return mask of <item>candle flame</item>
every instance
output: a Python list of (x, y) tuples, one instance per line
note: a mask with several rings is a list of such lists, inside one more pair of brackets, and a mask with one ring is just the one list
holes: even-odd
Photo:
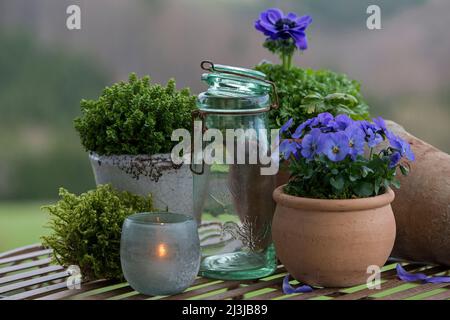
[(165, 244), (159, 244), (157, 250), (158, 256), (161, 257), (165, 257), (167, 254), (167, 249)]

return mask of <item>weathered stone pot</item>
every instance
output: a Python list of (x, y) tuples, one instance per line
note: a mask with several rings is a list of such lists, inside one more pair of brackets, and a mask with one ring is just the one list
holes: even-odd
[(390, 205), (394, 198), (394, 193), (390, 189), (384, 194), (374, 197), (360, 199), (338, 200), (314, 199), (291, 196), (283, 192), (284, 186), (280, 186), (274, 192), (273, 197), (277, 205), (272, 226), (272, 235), (278, 257), (292, 276), (299, 281), (315, 286), (332, 287), (347, 287), (365, 283), (370, 274), (366, 273), (368, 266), (374, 265), (382, 267), (387, 260), (393, 247), (396, 233), (394, 216)]
[(135, 194), (142, 195), (147, 195), (151, 193), (154, 201), (154, 206), (160, 210), (167, 210), (170, 212), (191, 215), (193, 214), (193, 197), (192, 174), (188, 165), (174, 165), (171, 160), (170, 154), (142, 155), (131, 156), (129, 155), (121, 155), (105, 156), (90, 152), (89, 155), (95, 178), (96, 184), (110, 184), (119, 190), (128, 191)]

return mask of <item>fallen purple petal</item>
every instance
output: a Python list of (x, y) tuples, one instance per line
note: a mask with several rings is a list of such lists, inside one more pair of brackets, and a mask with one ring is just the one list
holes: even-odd
[(406, 282), (423, 281), (427, 283), (450, 283), (450, 276), (441, 276), (429, 277), (423, 273), (419, 273), (415, 274), (407, 272), (400, 264), (397, 264), (396, 268), (397, 272), (397, 275), (401, 280)]
[(434, 276), (436, 277), (431, 277), (426, 279), (426, 282), (429, 283), (450, 283), (450, 276)]
[(410, 282), (417, 281), (422, 281), (426, 279), (427, 277), (426, 275), (421, 273), (413, 274), (408, 272), (399, 264), (398, 263), (396, 267), (397, 275), (402, 281)]
[(282, 288), (284, 293), (287, 294), (301, 293), (305, 293), (312, 292), (313, 290), (313, 288), (307, 285), (303, 285), (299, 287), (295, 288), (289, 284), (289, 280), (290, 276), (288, 273), (284, 278)]

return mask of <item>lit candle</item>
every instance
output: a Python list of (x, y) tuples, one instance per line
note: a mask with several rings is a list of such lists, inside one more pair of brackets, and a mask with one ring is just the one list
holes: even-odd
[(164, 258), (167, 254), (167, 252), (166, 245), (162, 243), (163, 244), (159, 244), (157, 249), (158, 255), (159, 257)]
[(200, 247), (196, 222), (192, 217), (179, 214), (165, 213), (138, 213), (127, 218), (123, 225), (120, 251), (122, 268), (125, 277), (131, 286), (138, 292), (149, 295), (168, 295), (181, 292), (191, 285), (198, 273), (200, 261)]

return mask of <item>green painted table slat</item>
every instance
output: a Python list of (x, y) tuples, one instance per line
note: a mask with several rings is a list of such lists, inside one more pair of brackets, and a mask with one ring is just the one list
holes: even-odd
[[(247, 300), (284, 299), (288, 300), (329, 299), (343, 300), (378, 299), (386, 300), (403, 299), (450, 300), (450, 284), (432, 284), (406, 283), (397, 279), (393, 263), (385, 266), (381, 275), (382, 282), (380, 289), (369, 289), (364, 285), (351, 288), (319, 288), (310, 293), (286, 295), (282, 292), (282, 282), (287, 271), (280, 265), (274, 275), (263, 279), (248, 281), (223, 281), (198, 277), (190, 288), (181, 294), (170, 296), (153, 297), (140, 294), (132, 289), (128, 284), (110, 280), (99, 280), (81, 284), (81, 289), (69, 289), (66, 284), (69, 275), (65, 268), (51, 263), (51, 249), (44, 248), (38, 244), (13, 250), (0, 254), (0, 299), (9, 300), (31, 299), (42, 300), (75, 299), (99, 300), (112, 299), (141, 300), (152, 300), (159, 299), (168, 300), (195, 299), (224, 300), (229, 299), (238, 300), (242, 299)], [(430, 275), (450, 275), (450, 267), (422, 265), (422, 264), (403, 263), (405, 270), (413, 272), (420, 272)], [(294, 285), (298, 283), (294, 280), (290, 282)]]

